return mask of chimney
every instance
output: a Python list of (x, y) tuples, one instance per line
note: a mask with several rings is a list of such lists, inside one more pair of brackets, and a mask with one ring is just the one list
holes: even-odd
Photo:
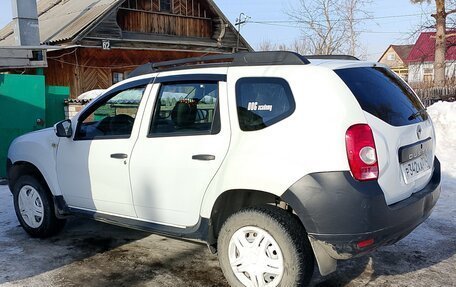
[(37, 5), (36, 0), (12, 0), (13, 21), (15, 44), (18, 46), (40, 46), (40, 41), (39, 28), (37, 12)]

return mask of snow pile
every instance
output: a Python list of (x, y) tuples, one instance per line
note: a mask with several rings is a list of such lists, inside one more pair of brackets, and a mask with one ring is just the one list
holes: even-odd
[(436, 133), (437, 145), (437, 156), (442, 164), (442, 171), (448, 174), (456, 180), (456, 102), (443, 102), (439, 101), (428, 108), (427, 110), (433, 121)]
[[(456, 226), (456, 102), (437, 102), (428, 108), (428, 112), (432, 119), (434, 124), (436, 135), (437, 144), (436, 153), (441, 163), (442, 179), (441, 186), (442, 190), (440, 198), (430, 220), (436, 219), (439, 224), (444, 224), (453, 230)], [(454, 231), (449, 233), (454, 235)], [(452, 242), (456, 242), (454, 237)]]

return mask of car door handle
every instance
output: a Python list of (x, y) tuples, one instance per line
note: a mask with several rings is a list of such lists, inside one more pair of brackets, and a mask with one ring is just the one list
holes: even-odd
[(215, 156), (214, 155), (204, 154), (200, 154), (196, 155), (193, 155), (192, 158), (194, 160), (199, 160), (206, 161), (215, 160)]
[(116, 154), (111, 154), (110, 157), (116, 159), (124, 159), (128, 158), (128, 155), (123, 153), (114, 153)]

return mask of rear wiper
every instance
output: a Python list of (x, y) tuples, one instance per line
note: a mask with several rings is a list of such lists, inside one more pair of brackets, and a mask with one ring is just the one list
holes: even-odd
[(423, 108), (419, 110), (415, 113), (414, 113), (410, 116), (408, 118), (409, 121), (416, 119), (418, 116), (426, 112), (428, 110), (425, 108)]

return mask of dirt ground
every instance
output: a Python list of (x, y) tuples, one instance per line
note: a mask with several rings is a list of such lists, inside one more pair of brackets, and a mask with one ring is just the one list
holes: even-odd
[[(11, 194), (6, 186), (0, 186), (0, 286), (176, 286), (227, 286), (215, 255), (210, 254), (206, 246), (167, 238), (78, 218), (71, 219), (61, 234), (54, 238), (42, 240), (29, 238), (19, 225), (13, 210)], [(454, 179), (444, 175), (443, 185), (444, 191), (436, 209), (430, 218), (409, 236), (392, 246), (382, 248), (371, 256), (338, 263), (338, 271), (326, 277), (322, 277), (315, 271), (312, 286), (456, 286), (456, 196), (454, 188)]]

